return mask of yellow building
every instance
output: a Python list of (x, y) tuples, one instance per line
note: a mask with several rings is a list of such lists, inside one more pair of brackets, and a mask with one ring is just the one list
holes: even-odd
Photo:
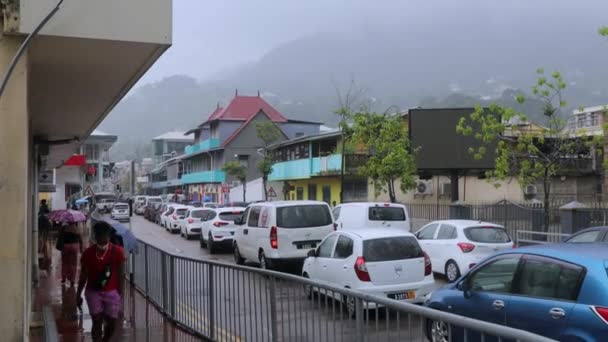
[(270, 146), (274, 164), (272, 172), (269, 176), (269, 181), (282, 181), (284, 185), (282, 191), (284, 200), (320, 200), (332, 205), (344, 202), (361, 201), (368, 200), (367, 179), (356, 175), (356, 170), (367, 155), (349, 153), (342, 156), (341, 135), (339, 131), (335, 130), (314, 135), (301, 137)]

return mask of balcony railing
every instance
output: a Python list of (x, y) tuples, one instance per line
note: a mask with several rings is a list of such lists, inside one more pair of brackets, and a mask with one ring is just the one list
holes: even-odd
[(216, 138), (210, 138), (201, 142), (191, 145), (187, 146), (184, 151), (186, 155), (197, 153), (203, 151), (205, 151), (216, 148), (220, 146), (220, 139)]
[[(339, 175), (341, 171), (342, 159), (342, 154), (333, 154), (325, 157), (318, 157), (295, 160), (275, 163), (272, 172), (269, 176), (269, 180), (274, 181), (288, 180), (305, 179), (316, 176)], [(355, 154), (351, 155), (345, 155), (345, 161), (346, 167), (345, 172), (351, 174), (356, 173), (359, 167), (363, 165), (367, 160), (368, 156), (366, 155)]]
[(224, 171), (216, 170), (206, 171), (196, 172), (185, 174), (181, 177), (182, 184), (188, 184), (209, 183), (221, 183), (225, 182), (226, 175)]

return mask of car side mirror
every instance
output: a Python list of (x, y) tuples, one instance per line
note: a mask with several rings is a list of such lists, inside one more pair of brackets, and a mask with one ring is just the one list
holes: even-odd
[(309, 257), (317, 258), (315, 257), (317, 257), (317, 253), (316, 249), (313, 249), (309, 251), (307, 255)]
[(464, 298), (469, 299), (471, 296), (471, 290), (470, 285), (469, 278), (465, 278), (459, 283), (458, 287), (463, 293)]
[(243, 219), (242, 217), (239, 217), (235, 219), (234, 222), (235, 225), (239, 225), (239, 226), (244, 224)]

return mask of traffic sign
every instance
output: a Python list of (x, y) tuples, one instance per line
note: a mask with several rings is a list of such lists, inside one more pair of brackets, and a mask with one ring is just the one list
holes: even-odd
[(269, 197), (273, 197), (271, 198), (277, 197), (277, 195), (274, 189), (272, 188), (274, 187), (270, 187), (268, 190), (267, 195)]
[(84, 196), (94, 196), (95, 194), (90, 185), (88, 185), (85, 190), (84, 192)]

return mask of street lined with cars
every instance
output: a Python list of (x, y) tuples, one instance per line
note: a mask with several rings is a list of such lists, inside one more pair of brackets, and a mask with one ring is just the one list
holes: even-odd
[[(562, 331), (583, 341), (596, 341), (590, 335), (607, 332), (608, 326), (603, 320), (608, 317), (608, 302), (587, 293), (588, 288), (605, 291), (599, 283), (586, 284), (598, 278), (591, 268), (602, 270), (598, 275), (608, 277), (608, 269), (603, 260), (597, 265), (585, 264), (591, 258), (573, 260), (559, 254), (539, 249), (515, 249), (515, 243), (502, 226), (487, 222), (464, 220), (449, 220), (430, 222), (414, 233), (409, 233), (411, 221), (405, 206), (380, 203), (361, 203), (338, 206), (332, 210), (326, 203), (314, 201), (256, 202), (245, 207), (230, 207), (208, 208), (169, 203), (158, 206), (148, 222), (136, 217), (133, 229), (142, 240), (176, 254), (201, 260), (212, 260), (289, 272), (310, 280), (402, 302), (421, 304), (440, 310), (493, 323), (507, 325), (564, 341)], [(480, 336), (446, 325), (443, 321), (420, 320), (414, 328), (432, 341), (459, 341), (454, 337), (468, 334), (468, 340), (476, 341)], [(334, 301), (352, 318), (356, 315), (357, 306), (353, 299), (319, 286), (304, 286), (299, 294), (314, 301), (319, 296)], [(524, 316), (525, 305), (531, 305), (527, 314), (535, 313), (560, 321), (563, 327), (553, 335), (523, 322), (512, 322)], [(585, 324), (591, 324), (589, 335), (582, 335), (568, 323), (568, 318), (577, 311), (578, 302), (592, 313)], [(586, 241), (603, 239), (605, 230), (591, 229), (569, 243), (583, 249)], [(535, 254), (547, 257), (549, 262), (528, 271), (520, 268), (536, 259)], [(377, 315), (379, 307), (374, 302), (366, 302), (364, 311)], [(240, 285), (225, 278), (223, 285), (238, 293)], [(596, 256), (608, 246), (589, 244)], [(392, 326), (394, 318), (375, 316), (375, 320), (386, 320)], [(161, 226), (172, 233), (180, 231), (180, 236), (163, 232)], [(198, 236), (200, 244), (186, 241)], [(539, 318), (535, 321), (539, 326), (548, 325)], [(604, 325), (594, 323), (592, 316), (601, 321)], [(277, 291), (281, 291), (283, 285), (277, 284)], [(445, 278), (450, 284), (444, 288)], [(156, 226), (157, 216), (161, 224)]]

